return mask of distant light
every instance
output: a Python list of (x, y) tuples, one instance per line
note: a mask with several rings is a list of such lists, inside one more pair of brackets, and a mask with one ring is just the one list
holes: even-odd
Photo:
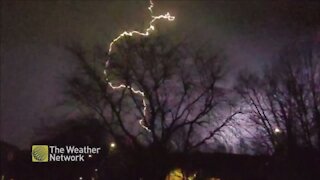
[(96, 172), (99, 170), (97, 168), (93, 170)]
[[(183, 178), (183, 173), (181, 169), (179, 168), (171, 170), (167, 176), (167, 179), (181, 179), (182, 176)], [(196, 176), (197, 173), (195, 173), (192, 175), (187, 177), (186, 179), (191, 180), (195, 180)], [(219, 178), (218, 180), (220, 180)]]
[(221, 180), (221, 179), (216, 177), (213, 177), (209, 178), (209, 180)]
[(79, 177), (79, 180), (83, 180), (83, 177)]
[(281, 131), (279, 128), (275, 128), (274, 132), (277, 134), (281, 132)]
[(92, 158), (92, 155), (90, 154), (87, 156), (90, 158)]
[(111, 144), (110, 142), (110, 148), (114, 149), (116, 147), (116, 143), (112, 142)]

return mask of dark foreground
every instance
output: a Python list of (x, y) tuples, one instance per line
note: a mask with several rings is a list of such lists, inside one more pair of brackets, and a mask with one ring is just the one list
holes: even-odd
[[(101, 179), (105, 180), (114, 179), (138, 179), (142, 177), (148, 177), (142, 179), (165, 179), (165, 177), (161, 177), (155, 173), (158, 169), (167, 169), (167, 175), (171, 169), (180, 168), (184, 170), (185, 174), (196, 174), (196, 179), (209, 179), (213, 177), (223, 180), (280, 180), (288, 179), (293, 180), (298, 179), (313, 180), (320, 179), (320, 161), (319, 154), (312, 152), (301, 152), (290, 158), (285, 158), (279, 155), (269, 156), (258, 156), (212, 153), (205, 153), (183, 154), (179, 153), (162, 155), (162, 161), (157, 158), (151, 161), (147, 159), (144, 153), (135, 157), (140, 161), (127, 162), (119, 156), (112, 158), (104, 158), (106, 154), (100, 154), (99, 156), (87, 158), (85, 162), (67, 162), (31, 163), (31, 151), (21, 151), (13, 146), (5, 143), (1, 143), (1, 180), (6, 180), (12, 178), (16, 180), (45, 180), (55, 180), (86, 179), (93, 180)], [(150, 171), (150, 167), (158, 167), (155, 171)]]

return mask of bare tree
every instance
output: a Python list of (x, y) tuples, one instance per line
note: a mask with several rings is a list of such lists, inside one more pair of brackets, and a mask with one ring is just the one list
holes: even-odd
[(281, 149), (288, 153), (296, 151), (298, 147), (313, 149), (320, 146), (315, 144), (319, 142), (320, 100), (319, 56), (316, 52), (316, 48), (305, 43), (301, 45), (297, 43), (286, 48), (280, 53), (279, 60), (274, 62), (270, 66), (266, 67), (262, 75), (249, 74), (242, 74), (239, 80), (238, 91), (242, 97), (248, 109), (250, 121), (256, 125), (261, 134), (262, 139), (267, 140), (266, 144), (270, 145), (272, 149)]
[[(138, 39), (129, 38), (118, 44), (115, 51), (112, 55), (108, 69), (107, 79), (115, 85), (124, 84), (125, 88), (114, 89), (107, 85), (104, 77), (99, 69), (100, 64), (96, 66), (88, 61), (81, 49), (73, 47), (69, 48), (81, 62), (82, 72), (68, 81), (69, 93), (79, 104), (83, 112), (90, 113), (104, 122), (110, 134), (120, 143), (120, 139), (126, 139), (126, 144), (140, 150), (147, 147), (150, 151), (150, 156), (160, 156), (161, 161), (168, 151), (179, 151), (190, 152), (196, 150), (210, 139), (212, 139), (221, 134), (222, 130), (230, 125), (235, 116), (239, 113), (230, 103), (223, 89), (217, 86), (222, 82), (225, 73), (221, 54), (209, 54), (202, 48), (192, 49), (184, 40), (174, 44), (162, 37), (152, 37), (147, 39)], [(223, 108), (229, 110), (230, 114), (223, 116), (218, 116), (215, 112)], [(137, 95), (132, 88), (141, 91), (143, 95)], [(139, 123), (140, 118), (143, 124), (148, 130), (144, 129)], [(146, 105), (146, 111), (143, 110)]]

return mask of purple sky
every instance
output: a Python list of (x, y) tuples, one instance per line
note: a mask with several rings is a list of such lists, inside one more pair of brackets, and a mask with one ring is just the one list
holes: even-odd
[[(1, 14), (1, 139), (23, 147), (28, 147), (32, 139), (34, 128), (39, 127), (43, 124), (53, 124), (58, 121), (51, 117), (57, 117), (58, 111), (61, 115), (69, 110), (55, 107), (63, 100), (61, 81), (59, 77), (72, 71), (71, 55), (62, 47), (72, 41), (80, 43), (90, 50), (95, 45), (107, 46), (111, 39), (124, 30), (141, 30), (145, 27), (148, 20), (147, 2), (141, 1), (113, 1), (109, 2), (101, 1), (2, 1)], [(155, 14), (169, 11), (176, 16), (176, 21), (172, 23), (161, 23), (172, 32), (173, 37), (188, 33), (195, 45), (208, 41), (214, 46), (219, 46), (225, 51), (233, 67), (237, 68), (244, 67), (255, 70), (259, 68), (264, 63), (272, 59), (281, 47), (297, 38), (306, 37), (306, 29), (310, 28), (319, 32), (320, 13), (320, 4), (315, 1), (306, 3), (280, 1), (276, 3), (258, 2), (242, 3), (218, 1), (168, 1), (159, 3), (155, 0)]]

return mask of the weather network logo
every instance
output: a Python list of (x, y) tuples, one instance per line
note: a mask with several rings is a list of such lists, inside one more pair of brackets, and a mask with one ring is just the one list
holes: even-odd
[(48, 162), (49, 149), (47, 145), (33, 145), (32, 148), (32, 162)]
[(86, 160), (86, 159), (90, 159), (95, 155), (99, 154), (101, 150), (101, 147), (95, 147), (83, 146), (79, 147), (72, 145), (63, 146), (47, 145), (33, 145), (31, 154), (32, 156), (32, 162), (82, 162)]

